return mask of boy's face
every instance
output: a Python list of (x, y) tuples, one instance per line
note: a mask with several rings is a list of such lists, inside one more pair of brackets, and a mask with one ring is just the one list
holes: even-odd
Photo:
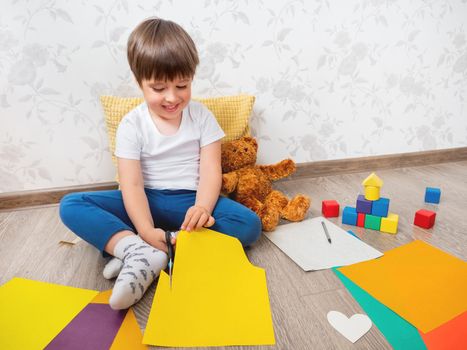
[(168, 120), (176, 119), (180, 117), (183, 109), (190, 102), (191, 96), (191, 88), (192, 78), (177, 78), (171, 81), (142, 80), (140, 87), (141, 87), (143, 94), (145, 100), (151, 113), (155, 116)]

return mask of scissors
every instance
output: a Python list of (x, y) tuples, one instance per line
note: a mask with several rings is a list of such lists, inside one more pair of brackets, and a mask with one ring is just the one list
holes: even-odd
[(166, 231), (165, 235), (168, 252), (168, 256), (169, 260), (168, 265), (169, 269), (169, 273), (170, 289), (172, 289), (172, 273), (174, 258), (174, 248), (172, 242), (171, 244), (172, 232), (170, 231)]

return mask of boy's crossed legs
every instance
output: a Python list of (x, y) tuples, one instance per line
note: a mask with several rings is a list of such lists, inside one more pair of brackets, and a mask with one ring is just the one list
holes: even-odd
[[(230, 235), (239, 239), (243, 246), (247, 246), (256, 241), (261, 233), (261, 224), (260, 220), (255, 213), (237, 202), (224, 197), (220, 197), (215, 207), (212, 215), (216, 218), (216, 223), (210, 229)], [(161, 222), (161, 226), (173, 230), (177, 230), (183, 221), (187, 210), (195, 203), (196, 195), (195, 191), (182, 190), (176, 191), (154, 190), (146, 189), (146, 194), (154, 217), (158, 214), (165, 213), (164, 217), (159, 217), (157, 223)], [(112, 258), (106, 265), (102, 273), (106, 279), (111, 279), (117, 276), (123, 267), (123, 263), (117, 258)], [(159, 204), (161, 203), (166, 203), (163, 207)]]
[[(140, 300), (151, 283), (167, 265), (167, 254), (149, 245), (138, 236), (134, 234), (135, 229), (124, 208), (122, 196), (119, 190), (84, 193), (74, 193), (66, 196), (61, 200), (60, 213), (63, 222), (76, 234), (103, 252), (106, 251), (120, 260), (112, 259), (104, 270), (104, 277), (111, 278), (118, 275), (110, 301), (111, 307), (118, 309), (127, 308)], [(226, 198), (220, 197), (213, 212), (216, 222), (211, 228), (217, 231), (226, 233), (238, 238), (245, 247), (258, 239), (261, 232), (261, 222), (254, 212), (238, 203)], [(177, 230), (183, 221), (187, 210), (195, 203), (196, 191), (180, 190), (174, 191), (146, 189), (146, 193), (154, 221), (157, 226), (165, 230)]]

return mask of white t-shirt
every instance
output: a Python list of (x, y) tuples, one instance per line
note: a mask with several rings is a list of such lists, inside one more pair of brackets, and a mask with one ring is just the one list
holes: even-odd
[(197, 190), (199, 178), (200, 148), (221, 139), (225, 135), (214, 116), (205, 106), (198, 102), (191, 101), (183, 110), (179, 129), (175, 134), (168, 136), (160, 133), (152, 119), (146, 103), (143, 103), (131, 111), (122, 119), (117, 130), (115, 155), (120, 158), (140, 160), (145, 187), (153, 189), (180, 189)]

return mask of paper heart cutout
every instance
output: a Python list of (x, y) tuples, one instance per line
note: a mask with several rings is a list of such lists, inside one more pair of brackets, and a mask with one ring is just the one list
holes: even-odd
[(328, 322), (340, 333), (349, 340), (354, 343), (366, 333), (370, 330), (372, 326), (372, 322), (368, 316), (363, 314), (355, 314), (348, 318), (342, 313), (337, 311), (330, 311), (327, 315)]

